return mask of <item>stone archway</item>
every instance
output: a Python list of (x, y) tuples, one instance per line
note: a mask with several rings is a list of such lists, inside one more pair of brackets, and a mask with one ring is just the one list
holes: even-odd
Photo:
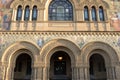
[(83, 61), (82, 62), (82, 65), (85, 65), (86, 69), (86, 78), (89, 80), (90, 79), (89, 70), (89, 66), (90, 68), (89, 64), (89, 60), (92, 55), (96, 53), (100, 55), (104, 58), (105, 62), (105, 65), (107, 74), (107, 78), (108, 80), (111, 79), (113, 80), (116, 79), (115, 68), (116, 64), (117, 66), (116, 62), (117, 64), (119, 60), (117, 54), (113, 48), (109, 45), (105, 43), (101, 42), (92, 42), (90, 43), (89, 43), (85, 46), (84, 47), (81, 51), (81, 55), (79, 60)]
[(72, 80), (76, 80), (74, 79), (76, 75), (74, 75), (76, 72), (75, 73), (76, 69), (75, 71), (76, 67), (76, 61), (77, 57), (80, 53), (80, 49), (79, 48), (76, 44), (69, 40), (63, 39), (55, 39), (53, 40), (52, 40), (47, 43), (45, 43), (47, 44), (43, 46), (43, 50), (42, 48), (40, 55), (41, 53), (41, 61), (45, 64), (43, 69), (44, 71), (43, 70), (44, 74), (43, 72), (44, 76), (44, 80), (45, 80), (49, 79), (49, 75), (50, 65), (50, 61), (52, 57), (52, 55), (56, 52), (62, 51), (68, 54), (70, 58), (71, 62), (72, 74)]
[[(41, 61), (46, 63), (47, 62), (48, 63), (49, 62), (51, 57), (54, 52), (61, 50), (69, 53), (69, 55), (72, 59), (76, 60), (76, 56), (78, 56), (81, 52), (81, 51), (78, 45), (71, 41), (72, 40), (62, 39), (54, 39), (50, 41), (44, 45), (42, 49), (40, 54), (41, 56)], [(71, 61), (73, 63), (76, 61)]]
[[(74, 11), (73, 16), (74, 20), (73, 18), (74, 21), (75, 17), (74, 15), (76, 14), (75, 9), (78, 9), (79, 7), (79, 5), (77, 1), (75, 0), (69, 0), (73, 6), (73, 13)], [(48, 13), (49, 5), (52, 1), (53, 0), (44, 0), (43, 2), (45, 9), (44, 13)], [(46, 22), (47, 20), (48, 22), (48, 14), (45, 14), (44, 18)]]
[(89, 70), (90, 80), (107, 80), (107, 76), (105, 63), (104, 59), (100, 54), (94, 53), (96, 54), (91, 55), (89, 61)]
[(55, 52), (51, 57), (50, 64), (50, 68), (49, 72), (50, 70), (49, 75), (49, 79), (52, 80), (61, 80), (59, 79), (64, 80), (72, 80), (72, 73), (71, 64), (71, 60), (69, 56), (66, 52), (62, 51), (59, 51)]
[(30, 56), (26, 53), (20, 53), (22, 54), (18, 55), (15, 61), (14, 74), (13, 76), (15, 77), (12, 79), (17, 80), (31, 80), (32, 66), (32, 60), (31, 56)]
[[(3, 64), (4, 70), (4, 72), (3, 77), (4, 75), (3, 79), (8, 80), (13, 80), (14, 72), (15, 63), (16, 59), (19, 55), (23, 53), (26, 53), (31, 57), (32, 61), (33, 71), (34, 73), (34, 68), (35, 62), (36, 64), (39, 56), (39, 48), (35, 45), (29, 42), (23, 41), (19, 42), (18, 42), (12, 45), (7, 49), (6, 50), (3, 55), (2, 58), (2, 62), (4, 65)], [(32, 75), (34, 75), (33, 73)]]

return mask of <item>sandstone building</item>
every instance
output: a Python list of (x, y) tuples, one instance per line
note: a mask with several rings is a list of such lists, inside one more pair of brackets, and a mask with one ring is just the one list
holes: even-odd
[[(2, 23), (0, 30), (0, 80), (120, 80), (120, 31), (119, 33), (120, 27), (120, 0), (11, 0), (11, 2), (6, 5), (6, 9), (1, 4), (1, 15), (0, 19)], [(7, 0), (1, 0), (1, 3), (7, 3)]]

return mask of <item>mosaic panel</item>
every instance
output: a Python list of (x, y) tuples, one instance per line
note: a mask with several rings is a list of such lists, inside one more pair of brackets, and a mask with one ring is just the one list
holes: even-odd
[[(9, 35), (1, 35), (0, 38), (0, 53), (2, 53), (10, 46), (17, 42), (23, 41), (27, 41), (33, 43), (41, 48), (50, 41), (56, 39), (66, 39), (71, 41), (77, 45), (78, 45), (81, 50), (86, 44), (87, 44), (91, 42), (97, 42), (95, 41), (99, 42), (103, 42), (108, 44), (114, 48), (114, 50), (115, 48), (117, 52), (120, 53), (120, 36), (116, 35), (118, 36), (110, 35), (72, 35), (74, 36), (66, 35), (63, 36), (59, 35), (52, 35), (52, 37), (48, 36), (50, 35), (45, 35), (29, 34), (30, 35), (24, 34), (13, 34), (15, 35), (11, 34), (7, 34)], [(3, 55), (1, 54), (0, 54), (1, 57)]]

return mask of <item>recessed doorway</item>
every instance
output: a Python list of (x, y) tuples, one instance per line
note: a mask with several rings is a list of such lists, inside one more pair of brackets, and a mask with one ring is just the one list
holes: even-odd
[(71, 73), (72, 75), (71, 65), (71, 61), (69, 56), (66, 52), (62, 51), (58, 51), (56, 52), (52, 55), (52, 56), (50, 60), (50, 70), (49, 77), (50, 75), (50, 80), (71, 80), (72, 79), (71, 75), (72, 77)]
[(90, 57), (89, 61), (90, 69), (89, 67), (90, 76), (90, 80), (107, 80), (107, 76), (105, 64), (104, 58), (100, 55), (98, 54), (94, 54)]
[(14, 71), (14, 80), (31, 80), (31, 71), (32, 73), (31, 65), (31, 61), (32, 61), (30, 56), (27, 54), (24, 53), (22, 54), (17, 57), (15, 66)]

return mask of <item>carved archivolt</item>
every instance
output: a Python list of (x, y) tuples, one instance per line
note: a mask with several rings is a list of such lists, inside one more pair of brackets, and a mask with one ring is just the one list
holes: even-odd
[[(80, 50), (78, 46), (76, 44), (69, 40), (63, 39), (56, 39), (52, 40), (47, 43), (46, 42), (46, 46), (45, 44), (42, 49), (40, 54), (41, 56), (41, 61), (45, 62), (49, 62), (50, 61), (50, 57), (54, 54), (54, 52), (58, 50), (59, 52), (61, 50), (67, 52), (65, 53), (69, 53), (68, 54), (72, 60), (76, 60), (75, 59), (75, 56), (79, 55), (81, 51)], [(71, 61), (73, 62), (75, 61)]]
[(8, 46), (8, 50), (7, 48), (3, 55), (2, 60), (2, 62), (10, 62), (8, 61), (12, 62), (15, 60), (12, 61), (12, 59), (15, 59), (17, 55), (21, 54), (22, 53), (17, 53), (17, 51), (21, 52), (19, 50), (23, 51), (21, 50), (26, 51), (27, 51), (32, 58), (35, 62), (37, 61), (36, 56), (37, 55), (39, 55), (39, 47), (38, 47), (32, 43), (31, 42), (21, 41), (22, 42), (18, 42), (14, 44), (9, 47)]
[(109, 64), (114, 65), (115, 62), (116, 64), (119, 60), (118, 56), (114, 49), (109, 45), (107, 43), (99, 42), (92, 42), (90, 43), (85, 46), (84, 47), (81, 51), (81, 57), (80, 61), (81, 59), (83, 63), (88, 63), (91, 55), (93, 55), (95, 50), (96, 51), (98, 52), (95, 52), (96, 55), (96, 53), (102, 55), (104, 58), (106, 63)]
[[(48, 7), (46, 8), (48, 8), (49, 5), (52, 0), (43, 0), (39, 1), (41, 3), (41, 7), (44, 8)], [(79, 5), (78, 0), (69, 0), (72, 4), (74, 7), (74, 8), (78, 8)]]

